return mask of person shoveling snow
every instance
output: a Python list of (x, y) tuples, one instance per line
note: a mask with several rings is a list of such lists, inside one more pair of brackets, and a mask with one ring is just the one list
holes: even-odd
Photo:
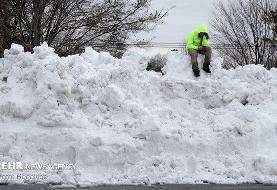
[(191, 58), (192, 69), (195, 77), (199, 77), (200, 75), (200, 73), (197, 60), (198, 54), (202, 54), (205, 55), (205, 60), (203, 66), (203, 70), (208, 73), (211, 73), (209, 66), (210, 66), (211, 58), (211, 49), (208, 45), (209, 39), (208, 30), (206, 25), (202, 24), (197, 30), (192, 32), (189, 37), (187, 42), (187, 46), (186, 47)]

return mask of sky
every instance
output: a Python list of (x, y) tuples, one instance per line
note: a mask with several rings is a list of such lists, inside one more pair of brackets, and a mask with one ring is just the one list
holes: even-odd
[[(151, 41), (156, 42), (170, 42), (175, 43), (184, 42), (189, 33), (195, 29), (201, 24), (205, 24), (209, 25), (209, 21), (212, 15), (213, 7), (215, 0), (152, 0), (152, 9), (162, 9), (160, 8), (168, 9), (174, 7), (174, 8), (170, 10), (168, 16), (164, 19), (164, 23), (161, 25), (159, 25), (153, 32), (141, 34), (140, 39), (148, 39), (152, 37), (156, 37)], [(226, 0), (220, 0), (223, 1), (228, 1)]]

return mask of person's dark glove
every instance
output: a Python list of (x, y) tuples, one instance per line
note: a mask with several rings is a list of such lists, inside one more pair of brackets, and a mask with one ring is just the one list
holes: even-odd
[(200, 51), (204, 50), (205, 47), (203, 46), (199, 46), (198, 49)]

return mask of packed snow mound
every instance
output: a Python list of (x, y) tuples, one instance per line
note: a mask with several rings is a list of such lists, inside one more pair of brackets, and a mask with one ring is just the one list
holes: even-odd
[[(133, 49), (126, 52), (122, 59), (118, 59), (105, 52), (99, 53), (88, 47), (83, 54), (60, 58), (45, 42), (41, 47), (36, 47), (33, 54), (23, 52), (23, 47), (13, 44), (10, 50), (5, 51), (5, 58), (0, 59), (0, 92), (0, 161), (17, 161), (31, 163), (73, 163), (78, 167), (73, 170), (60, 170), (18, 171), (0, 170), (0, 175), (17, 173), (32, 174), (44, 174), (48, 177), (42, 183), (50, 182), (76, 185), (115, 184), (131, 183), (135, 184), (172, 183), (201, 183), (205, 181), (217, 183), (239, 183), (248, 182), (277, 183), (277, 69), (269, 71), (260, 66), (251, 65), (227, 71), (221, 68), (222, 59), (214, 58), (211, 66), (212, 75), (201, 73), (199, 80), (193, 77), (188, 56), (172, 52), (167, 54), (167, 64), (164, 69), (165, 75), (146, 71), (148, 57), (145, 50)], [(12, 183), (23, 183), (27, 181), (6, 180)]]

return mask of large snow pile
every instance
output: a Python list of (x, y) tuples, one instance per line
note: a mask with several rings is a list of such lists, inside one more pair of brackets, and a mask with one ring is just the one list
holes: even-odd
[[(122, 59), (115, 58), (106, 53), (98, 53), (88, 47), (84, 54), (60, 58), (45, 44), (35, 48), (33, 54), (23, 52), (23, 47), (14, 44), (11, 49), (5, 52), (5, 58), (0, 59), (0, 78), (8, 77), (7, 81), (0, 81), (0, 161), (16, 161), (34, 163), (73, 163), (78, 167), (74, 170), (0, 171), (1, 175), (18, 172), (32, 174), (47, 174), (47, 180), (41, 182), (89, 185), (104, 183), (112, 184), (135, 183), (201, 183), (205, 181), (220, 183), (233, 183), (252, 182), (277, 183), (277, 70), (266, 71), (262, 66), (251, 65), (227, 71), (222, 69), (220, 64), (222, 60), (218, 58), (213, 60), (211, 77), (202, 72), (201, 78), (196, 80), (192, 75), (188, 57), (177, 53), (167, 54), (168, 63), (165, 69), (166, 75), (162, 76), (158, 73), (145, 71), (148, 58), (143, 50), (136, 49), (128, 51)], [(13, 183), (22, 183), (25, 181), (9, 181)]]

